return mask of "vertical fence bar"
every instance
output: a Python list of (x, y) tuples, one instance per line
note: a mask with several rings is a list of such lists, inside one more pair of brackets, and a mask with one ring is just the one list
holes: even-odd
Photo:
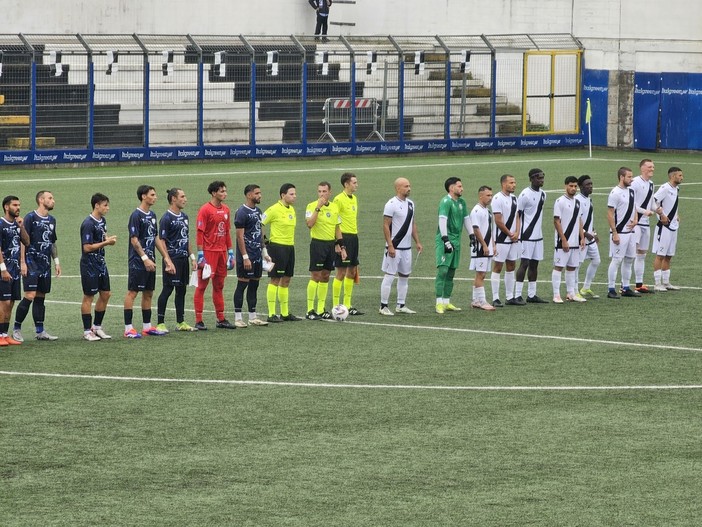
[(250, 143), (253, 147), (256, 143), (256, 85), (257, 65), (255, 61), (255, 55), (251, 54), (251, 58), (250, 93)]
[(308, 89), (308, 65), (304, 54), (301, 66), (301, 98), (300, 127), (300, 135), (301, 143), (306, 146), (307, 144), (307, 115), (308, 103), (307, 99)]
[(452, 66), (450, 54), (447, 51), (447, 60), (445, 68), (445, 114), (444, 139), (449, 140), (450, 138), (451, 110), (451, 97), (452, 75), (451, 66)]
[(356, 134), (356, 74), (355, 61), (351, 59), (350, 64), (350, 93), (351, 105), (350, 112), (351, 118), (350, 139), (352, 143), (356, 143), (357, 139)]
[(87, 146), (88, 150), (94, 150), (94, 117), (95, 99), (94, 68), (93, 55), (89, 53), (87, 67), (88, 79), (88, 111)]
[(490, 137), (495, 138), (496, 136), (496, 86), (497, 64), (496, 55), (494, 51), (491, 52), (491, 80), (490, 103)]
[(398, 65), (398, 140), (402, 143), (404, 140), (404, 72), (405, 68), (404, 63), (404, 53), (400, 58)]
[(32, 51), (31, 74), (31, 84), (30, 107), (30, 127), (29, 148), (32, 152), (36, 150), (36, 132), (37, 128), (36, 124), (37, 114), (37, 67), (34, 55)]
[(149, 120), (150, 106), (150, 66), (147, 54), (144, 54), (144, 83), (143, 106), (143, 128), (144, 132), (143, 141), (143, 147), (149, 147)]

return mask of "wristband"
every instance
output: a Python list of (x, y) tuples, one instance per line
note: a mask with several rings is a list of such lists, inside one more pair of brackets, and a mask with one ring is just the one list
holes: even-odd
[(229, 249), (228, 251), (228, 255), (231, 256), (235, 255), (234, 254), (234, 250), (233, 249)]
[(60, 261), (59, 263), (59, 258), (57, 257), (53, 259), (55, 260), (54, 261), (55, 265), (59, 265)]
[(141, 260), (144, 261), (148, 260), (150, 258), (145, 254), (141, 256)]
[(4, 263), (0, 263), (0, 271), (5, 272), (7, 271), (7, 268), (5, 263), (3, 262)]
[(268, 251), (265, 246), (262, 249), (262, 255), (264, 259), (265, 259), (269, 258), (269, 254)]
[(340, 247), (343, 246), (343, 239), (338, 239), (336, 240), (335, 241), (335, 245), (340, 246)]
[(249, 260), (249, 255), (247, 254), (243, 254), (245, 255), (242, 255), (243, 260)]
[(190, 253), (189, 257), (192, 261), (196, 261), (196, 256), (192, 253)]

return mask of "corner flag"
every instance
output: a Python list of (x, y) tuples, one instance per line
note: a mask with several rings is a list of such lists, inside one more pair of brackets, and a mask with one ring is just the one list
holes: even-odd
[(586, 124), (590, 124), (592, 115), (590, 99), (588, 97), (586, 100), (586, 111), (585, 120)]

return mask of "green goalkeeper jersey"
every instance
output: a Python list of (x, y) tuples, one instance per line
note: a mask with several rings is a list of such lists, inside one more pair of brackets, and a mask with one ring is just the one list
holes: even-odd
[[(448, 194), (440, 201), (438, 215), (443, 216), (447, 218), (447, 234), (451, 243), (455, 245), (459, 244), (465, 218), (469, 216), (470, 212), (465, 201), (462, 197), (454, 200)], [(441, 234), (437, 227), (436, 238), (437, 241), (441, 240)]]

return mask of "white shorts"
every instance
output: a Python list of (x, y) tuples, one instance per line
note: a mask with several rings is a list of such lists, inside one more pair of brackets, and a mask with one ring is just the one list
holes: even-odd
[(610, 234), (610, 243), (609, 256), (613, 258), (622, 258), (627, 257), (632, 258), (636, 258), (636, 236), (634, 232), (632, 232), (619, 234), (620, 243), (617, 245), (612, 242), (612, 234)]
[(591, 260), (600, 260), (599, 247), (598, 243), (592, 243), (587, 245), (586, 245), (584, 249), (580, 251), (580, 261), (581, 263), (588, 259)]
[(412, 251), (408, 249), (406, 250), (396, 250), (394, 258), (389, 257), (386, 250), (382, 261), (381, 270), (386, 274), (393, 275), (398, 274), (409, 276), (412, 270)]
[(519, 242), (507, 244), (505, 243), (496, 243), (496, 253), (494, 256), (494, 261), (496, 262), (503, 263), (508, 260), (515, 262), (519, 258), (520, 252), (520, 246)]
[(580, 250), (578, 246), (576, 249), (571, 249), (567, 252), (562, 249), (554, 249), (554, 267), (562, 267), (560, 268), (569, 267), (574, 268), (580, 266)]
[(654, 236), (653, 247), (652, 251), (658, 256), (674, 256), (676, 251), (677, 239), (678, 230), (671, 230), (664, 227), (659, 230), (657, 227), (656, 231), (656, 235)]
[(634, 236), (636, 241), (636, 245), (638, 250), (648, 251), (650, 246), (651, 234), (651, 227), (648, 225), (637, 225)]
[(469, 270), (487, 273), (491, 268), (492, 261), (492, 257), (471, 257), (469, 265)]
[(520, 244), (521, 248), (521, 252), (520, 257), (523, 259), (535, 260), (539, 261), (543, 260), (544, 248), (543, 243), (543, 239), (538, 241), (521, 241)]

